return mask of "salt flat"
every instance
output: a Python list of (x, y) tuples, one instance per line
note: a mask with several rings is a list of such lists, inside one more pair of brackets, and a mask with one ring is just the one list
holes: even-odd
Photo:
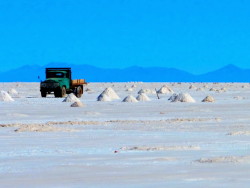
[[(154, 187), (249, 187), (250, 181), (250, 115), (250, 83), (152, 83), (132, 82), (130, 83), (91, 83), (85, 87), (86, 91), (80, 100), (85, 107), (69, 107), (73, 103), (63, 102), (63, 98), (55, 98), (51, 95), (47, 98), (40, 98), (39, 83), (0, 83), (0, 90), (9, 91), (14, 88), (18, 93), (10, 94), (15, 102), (8, 102), (0, 101), (0, 187)], [(168, 100), (173, 93), (159, 94), (160, 100), (154, 91), (160, 89), (163, 85), (167, 85), (176, 93), (189, 93), (196, 102), (192, 103), (180, 102), (172, 102)], [(108, 87), (112, 88), (120, 98), (106, 102), (97, 101), (97, 97)], [(140, 89), (151, 90), (146, 94), (151, 101), (127, 102), (120, 102), (126, 97), (130, 95), (136, 98)], [(200, 102), (209, 95), (216, 100), (212, 103)]]

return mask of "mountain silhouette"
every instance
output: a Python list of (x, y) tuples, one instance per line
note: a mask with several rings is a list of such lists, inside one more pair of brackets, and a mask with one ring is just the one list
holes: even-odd
[(39, 75), (41, 80), (45, 80), (45, 67), (71, 67), (73, 74), (73, 79), (85, 78), (88, 82), (128, 82), (132, 81), (153, 82), (250, 82), (250, 69), (243, 69), (231, 64), (214, 71), (199, 75), (195, 75), (184, 71), (173, 68), (153, 67), (145, 68), (137, 66), (134, 66), (122, 69), (114, 68), (101, 68), (90, 65), (85, 64), (81, 65), (70, 64), (66, 63), (50, 63), (45, 66), (31, 65), (25, 66), (15, 69), (4, 72), (0, 72), (0, 82), (36, 82), (40, 81), (38, 78)]

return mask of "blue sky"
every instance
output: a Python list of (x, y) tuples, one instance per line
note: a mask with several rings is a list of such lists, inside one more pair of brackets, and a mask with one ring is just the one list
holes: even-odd
[(122, 68), (136, 65), (147, 67), (152, 66), (173, 67), (197, 74), (207, 72), (229, 64), (233, 64), (243, 68), (250, 68), (250, 1), (246, 0), (122, 0), (16, 0), (9, 1), (0, 0), (0, 55), (1, 71), (29, 64), (45, 65), (51, 62), (65, 62), (75, 64), (88, 64), (103, 67)]

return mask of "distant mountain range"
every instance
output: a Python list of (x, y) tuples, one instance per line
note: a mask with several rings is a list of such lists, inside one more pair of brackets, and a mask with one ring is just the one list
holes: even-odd
[(51, 63), (45, 66), (36, 66), (38, 65), (30, 66), (24, 66), (19, 68), (4, 72), (0, 73), (0, 82), (39, 82), (38, 75), (43, 80), (45, 76), (45, 67), (71, 67), (73, 72), (73, 79), (83, 78), (87, 80), (87, 82), (127, 82), (131, 81), (154, 82), (250, 82), (250, 69), (243, 69), (233, 65), (228, 65), (222, 68), (205, 74), (197, 75), (192, 74), (184, 71), (172, 68), (152, 67), (146, 68), (135, 66), (122, 69), (109, 69), (99, 68), (94, 66), (88, 65), (78, 65), (62, 63)]

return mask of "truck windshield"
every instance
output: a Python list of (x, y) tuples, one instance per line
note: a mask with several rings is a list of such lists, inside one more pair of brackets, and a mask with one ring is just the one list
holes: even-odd
[(47, 72), (47, 78), (64, 78), (64, 76), (65, 74), (61, 72)]

